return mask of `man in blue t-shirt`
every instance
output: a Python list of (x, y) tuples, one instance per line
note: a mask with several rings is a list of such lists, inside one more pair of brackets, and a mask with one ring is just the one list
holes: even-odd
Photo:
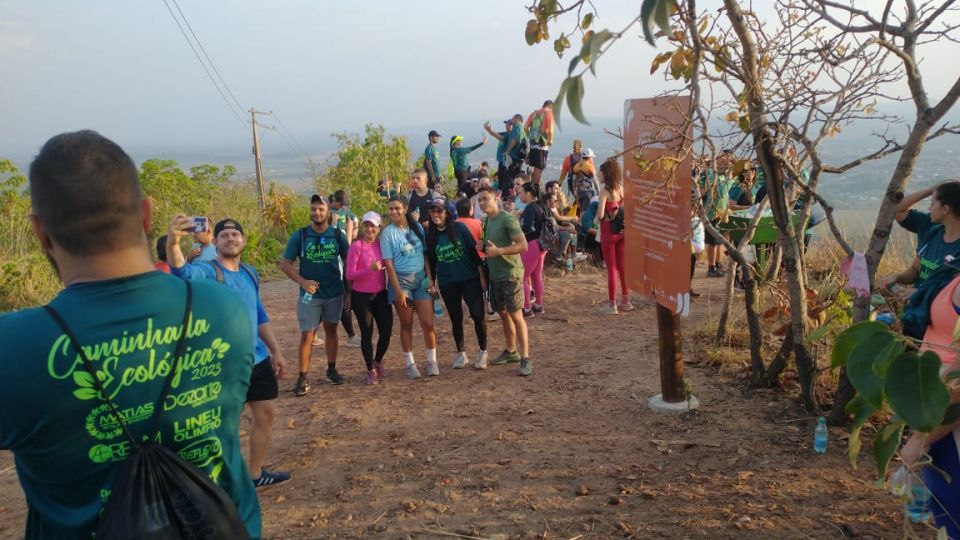
[[(132, 441), (153, 440), (193, 464), (231, 497), (251, 537), (261, 537), (261, 517), (255, 489), (241, 454), (239, 423), (253, 367), (253, 338), (250, 321), (237, 294), (212, 282), (190, 284), (192, 299), (185, 325), (187, 287), (182, 280), (154, 270), (147, 238), (152, 218), (152, 202), (142, 192), (135, 164), (118, 145), (91, 130), (57, 135), (44, 145), (30, 167), (31, 221), (41, 249), (54, 266), (65, 287), (47, 306), (57, 312), (70, 332), (65, 331), (44, 309), (33, 308), (0, 315), (0, 379), (8, 382), (0, 396), (0, 446), (13, 452), (27, 507), (24, 538), (92, 538), (106, 502), (131, 493), (112, 493), (119, 469), (134, 450)], [(187, 352), (182, 358), (173, 358), (181, 336)], [(160, 400), (170, 372), (170, 391)], [(78, 357), (77, 349), (86, 350), (87, 362)], [(120, 410), (116, 415), (107, 398)]]
[[(297, 316), (301, 337), (299, 345), (299, 375), (294, 390), (295, 395), (302, 396), (309, 392), (310, 386), (307, 376), (312, 354), (312, 344), (318, 325), (322, 324), (325, 336), (325, 348), (328, 367), (325, 375), (331, 384), (338, 385), (343, 383), (343, 379), (336, 369), (338, 342), (337, 328), (345, 306), (349, 309), (350, 295), (345, 293), (346, 280), (344, 274), (349, 243), (344, 232), (334, 225), (333, 216), (327, 199), (315, 193), (311, 198), (310, 209), (311, 224), (293, 233), (289, 239), (280, 262), (280, 268), (288, 277), (300, 286), (300, 294), (297, 306)], [(300, 260), (299, 269), (293, 268), (293, 261)]]
[(425, 148), (424, 153), (424, 160), (423, 167), (427, 173), (427, 188), (433, 190), (441, 180), (440, 169), (440, 154), (438, 146), (441, 136), (437, 131), (431, 130), (428, 135), (429, 143)]
[(261, 487), (290, 480), (290, 473), (282, 471), (272, 472), (266, 469), (264, 464), (272, 433), (272, 429), (277, 410), (278, 378), (282, 378), (286, 362), (270, 325), (269, 318), (263, 307), (259, 292), (259, 278), (254, 268), (241, 262), (241, 256), (246, 243), (242, 226), (233, 219), (225, 219), (217, 223), (211, 236), (218, 256), (212, 261), (187, 264), (179, 244), (181, 239), (193, 224), (191, 217), (181, 214), (173, 219), (167, 237), (166, 252), (172, 275), (191, 280), (212, 280), (222, 283), (239, 295), (250, 318), (254, 342), (254, 366), (247, 395), (252, 417), (249, 440), (250, 452), (247, 465), (255, 485)]

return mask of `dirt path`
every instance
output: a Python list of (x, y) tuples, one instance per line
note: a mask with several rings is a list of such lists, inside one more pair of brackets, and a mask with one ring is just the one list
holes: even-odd
[[(280, 411), (268, 465), (293, 471), (293, 481), (260, 491), (266, 535), (271, 538), (443, 538), (443, 533), (482, 538), (834, 538), (853, 532), (863, 537), (885, 538), (898, 535), (903, 518), (897, 501), (873, 485), (874, 469), (865, 456), (860, 470), (852, 470), (835, 436), (827, 455), (815, 456), (811, 448), (813, 423), (791, 399), (775, 392), (746, 393), (736, 381), (721, 380), (712, 368), (687, 367), (686, 375), (702, 405), (698, 411), (677, 416), (653, 413), (645, 400), (659, 391), (655, 311), (650, 303), (620, 316), (599, 316), (596, 302), (605, 295), (605, 276), (589, 270), (566, 277), (548, 277), (545, 315), (529, 321), (535, 372), (529, 379), (516, 376), (516, 365), (494, 366), (484, 372), (452, 369), (453, 347), (447, 319), (438, 323), (441, 376), (412, 382), (404, 379), (397, 335), (387, 356), (388, 381), (380, 386), (366, 387), (359, 349), (342, 348), (338, 368), (347, 380), (341, 387), (318, 383), (324, 362), (320, 348), (314, 357), (313, 391), (301, 399), (291, 395), (292, 378), (281, 383)], [(295, 287), (284, 280), (263, 284), (267, 310), (292, 366), (296, 361)], [(25, 509), (9, 453), (0, 454), (0, 537), (21, 535)], [(703, 325), (709, 309), (717, 309), (719, 280), (698, 280), (694, 287), (705, 292), (685, 326), (684, 354), (688, 362), (694, 357), (693, 330)], [(490, 322), (491, 354), (503, 349), (499, 322)], [(424, 349), (415, 329), (415, 350), (421, 363)], [(467, 329), (468, 351), (477, 350), (471, 327)]]

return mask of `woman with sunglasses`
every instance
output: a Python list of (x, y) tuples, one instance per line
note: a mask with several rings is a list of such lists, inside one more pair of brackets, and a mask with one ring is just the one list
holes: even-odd
[(464, 347), (463, 306), (465, 302), (470, 315), (473, 320), (479, 348), (473, 365), (477, 369), (485, 369), (487, 362), (487, 336), (483, 292), (487, 286), (481, 268), (482, 263), (476, 248), (476, 241), (466, 225), (455, 221), (446, 206), (446, 200), (435, 198), (429, 211), (430, 219), (426, 236), (426, 251), (429, 268), (434, 279), (430, 292), (435, 294), (438, 288), (450, 317), (457, 354), (453, 364), (454, 369), (464, 368), (468, 359)]
[[(360, 236), (349, 248), (346, 263), (346, 275), (351, 284), (351, 307), (357, 319), (360, 333), (360, 345), (367, 371), (366, 385), (374, 385), (386, 378), (382, 362), (390, 343), (393, 324), (393, 317), (387, 297), (385, 273), (380, 246), (377, 237), (380, 230), (381, 215), (373, 210), (363, 215)], [(374, 322), (378, 332), (378, 337), (375, 356), (373, 348), (373, 339)]]
[(427, 351), (427, 374), (433, 376), (439, 375), (436, 357), (436, 338), (433, 319), (432, 297), (428, 291), (429, 281), (429, 269), (425, 266), (424, 251), (424, 230), (408, 212), (408, 200), (402, 196), (393, 196), (388, 203), (388, 213), (391, 223), (381, 231), (380, 246), (388, 282), (388, 299), (395, 307), (401, 326), (400, 337), (408, 378), (416, 379), (421, 377), (412, 352), (412, 328), (415, 309), (422, 330)]

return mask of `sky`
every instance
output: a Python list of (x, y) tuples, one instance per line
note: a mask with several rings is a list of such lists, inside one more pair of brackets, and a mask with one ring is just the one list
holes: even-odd
[[(531, 47), (524, 42), (524, 26), (531, 16), (522, 0), (487, 0), (469, 3), (452, 0), (275, 1), (178, 0), (179, 6), (240, 105), (275, 112), (293, 139), (291, 146), (272, 131), (263, 133), (265, 149), (301, 145), (311, 156), (332, 144), (329, 133), (341, 131), (360, 132), (369, 121), (395, 129), (475, 121), (476, 133), (464, 132), (468, 139), (481, 136), (481, 119), (496, 123), (515, 112), (528, 113), (556, 94), (571, 56), (559, 60), (550, 42)], [(0, 0), (0, 155), (31, 155), (50, 135), (90, 127), (126, 146), (148, 152), (166, 149), (249, 149), (250, 128), (233, 114), (202, 69), (163, 0)], [(619, 118), (625, 99), (652, 96), (671, 86), (661, 75), (650, 76), (649, 67), (656, 50), (638, 38), (637, 26), (598, 63), (598, 80), (587, 75), (584, 108), (589, 118)], [(638, 12), (639, 0), (598, 0), (597, 28), (622, 29)], [(923, 66), (932, 95), (942, 93), (955, 73), (953, 54), (930, 54)], [(700, 1), (703, 5), (720, 4), (719, 0)], [(858, 0), (858, 7), (878, 0)], [(565, 111), (564, 121), (574, 122)]]

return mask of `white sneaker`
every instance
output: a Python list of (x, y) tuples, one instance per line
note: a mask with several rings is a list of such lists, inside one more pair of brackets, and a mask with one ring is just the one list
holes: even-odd
[(453, 364), (453, 369), (460, 369), (464, 367), (467, 361), (467, 357), (465, 352), (459, 352), (457, 355)]
[(355, 335), (346, 340), (346, 346), (349, 347), (359, 348), (361, 345), (361, 338), (359, 335)]
[(422, 377), (415, 363), (410, 365), (406, 367), (407, 373), (407, 377), (410, 379), (418, 379)]
[(319, 333), (317, 334), (316, 334), (313, 340), (312, 345), (316, 347), (320, 347), (324, 346), (324, 339), (320, 337)]
[(618, 309), (616, 304), (608, 303), (610, 302), (605, 302), (600, 309), (601, 313), (611, 315), (619, 315)]
[(485, 370), (487, 367), (487, 351), (481, 351), (483, 350), (477, 352), (474, 367), (478, 370)]
[(437, 376), (440, 374), (438, 364), (435, 360), (433, 361), (427, 361), (427, 376)]
[(574, 258), (576, 262), (580, 262), (584, 261), (588, 259), (588, 255), (586, 253), (578, 252), (575, 256)]
[(627, 312), (631, 311), (635, 309), (635, 307), (631, 302), (629, 299), (619, 304), (618, 309), (623, 312)]

